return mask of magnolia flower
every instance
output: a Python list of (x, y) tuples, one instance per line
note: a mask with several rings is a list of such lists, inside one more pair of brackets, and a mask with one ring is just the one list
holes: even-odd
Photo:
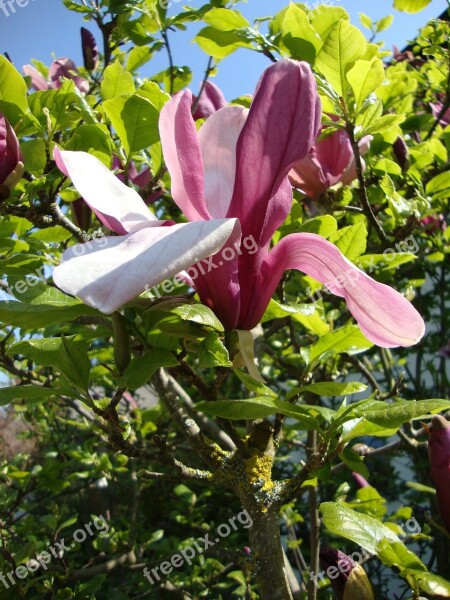
[(83, 27), (81, 29), (82, 50), (84, 66), (86, 70), (91, 71), (96, 69), (98, 64), (98, 47), (95, 39), (91, 32)]
[(374, 600), (374, 594), (369, 580), (363, 568), (351, 558), (341, 551), (334, 548), (322, 548), (320, 551), (320, 563), (321, 567), (329, 578), (331, 586), (336, 595), (336, 600)]
[(61, 264), (54, 269), (53, 278), (56, 285), (68, 293), (80, 297), (87, 304), (107, 314), (112, 313), (133, 298), (152, 286), (174, 277), (188, 267), (218, 251), (231, 235), (239, 240), (239, 226), (235, 219), (219, 219), (172, 225), (164, 221), (160, 221), (149, 210), (137, 192), (124, 184), (104, 165), (97, 158), (84, 152), (62, 151), (55, 147), (54, 157), (60, 170), (71, 179), (76, 189), (104, 225), (119, 235), (112, 237), (105, 237), (72, 246), (64, 252)]
[[(342, 130), (337, 130), (316, 140), (308, 155), (295, 163), (289, 175), (290, 182), (315, 201), (331, 187), (339, 183), (346, 185), (350, 184), (357, 176), (355, 160), (352, 148), (348, 134)], [(359, 150), (361, 155), (368, 152), (372, 136), (366, 136), (359, 141)], [(323, 127), (321, 133), (325, 132), (328, 127)], [(362, 163), (364, 169), (364, 161)]]
[(193, 113), (194, 120), (203, 118), (207, 118), (220, 109), (227, 106), (227, 102), (222, 92), (214, 83), (207, 81), (204, 85), (199, 98), (194, 97), (192, 105), (194, 106), (197, 104), (194, 114)]
[[(321, 110), (314, 78), (308, 64), (284, 59), (267, 69), (260, 80), (250, 110), (237, 106), (224, 107), (210, 116), (198, 133), (191, 113), (192, 95), (189, 90), (176, 94), (161, 110), (160, 130), (165, 159), (172, 178), (172, 196), (191, 223), (161, 228), (135, 191), (125, 186), (99, 161), (85, 152), (55, 152), (58, 167), (71, 178), (75, 187), (104, 224), (122, 236), (106, 239), (106, 248), (73, 246), (64, 255), (64, 261), (55, 271), (55, 284), (106, 313), (114, 311), (150, 285), (178, 272), (202, 258), (221, 249), (221, 254), (210, 258), (206, 269), (197, 269), (191, 279), (202, 301), (213, 309), (226, 329), (251, 330), (258, 324), (285, 270), (295, 268), (326, 284), (330, 291), (343, 298), (365, 335), (376, 344), (387, 347), (412, 345), (424, 334), (424, 324), (419, 314), (405, 298), (388, 286), (376, 282), (346, 259), (335, 246), (318, 235), (309, 233), (291, 234), (269, 250), (272, 236), (288, 215), (293, 200), (288, 174), (294, 163), (307, 155), (319, 130)], [(247, 239), (252, 239), (252, 253), (245, 244)], [(155, 262), (154, 271), (148, 275), (151, 262)]]
[[(171, 175), (173, 198), (189, 220), (194, 222), (233, 217), (239, 219), (243, 239), (253, 236), (259, 250), (251, 254), (243, 250), (224, 263), (218, 255), (214, 260), (215, 268), (197, 275), (193, 283), (202, 301), (214, 311), (227, 329), (251, 330), (259, 323), (284, 272), (290, 269), (297, 269), (323, 283), (336, 295), (343, 297), (364, 334), (373, 342), (383, 347), (406, 346), (416, 343), (424, 334), (424, 323), (414, 307), (400, 294), (388, 286), (376, 282), (346, 259), (335, 246), (320, 236), (312, 233), (291, 234), (282, 239), (273, 249), (269, 248), (271, 238), (290, 211), (293, 194), (287, 176), (295, 163), (307, 156), (320, 128), (321, 107), (313, 75), (307, 63), (283, 59), (266, 70), (260, 79), (250, 110), (237, 106), (224, 107), (210, 116), (197, 132), (191, 113), (192, 96), (189, 90), (178, 93), (163, 107), (160, 120), (160, 132), (165, 160)], [(230, 238), (228, 245), (231, 251), (235, 239)]]
[(6, 186), (8, 194), (10, 189), (20, 180), (24, 170), (23, 159), (18, 140), (12, 127), (5, 117), (0, 112), (0, 186)]
[(31, 84), (34, 90), (40, 91), (59, 88), (63, 84), (60, 80), (62, 77), (73, 80), (77, 88), (83, 93), (87, 93), (89, 89), (89, 85), (88, 81), (80, 76), (74, 62), (68, 58), (59, 58), (52, 62), (49, 71), (50, 80), (48, 82), (37, 69), (30, 65), (26, 65), (22, 68), (25, 74), (31, 77)]
[(446, 528), (450, 533), (450, 422), (440, 415), (437, 415), (432, 418), (432, 428), (428, 446), (428, 451), (431, 468), (431, 473), (436, 489), (436, 495), (438, 507)]

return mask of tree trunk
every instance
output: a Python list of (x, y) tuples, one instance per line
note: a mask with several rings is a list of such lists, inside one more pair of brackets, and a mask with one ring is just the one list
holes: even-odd
[(280, 535), (280, 531), (278, 511), (268, 510), (265, 512), (259, 512), (249, 511), (254, 523), (250, 529), (250, 540), (251, 548), (256, 560), (256, 578), (259, 588), (261, 600), (292, 600), (292, 596), (286, 573)]

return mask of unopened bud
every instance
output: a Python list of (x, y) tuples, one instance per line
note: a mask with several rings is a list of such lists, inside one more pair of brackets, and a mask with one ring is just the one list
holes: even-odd
[(88, 30), (83, 27), (81, 29), (82, 49), (84, 65), (88, 71), (92, 71), (96, 69), (98, 64), (98, 47), (95, 39), (92, 33)]
[(450, 423), (442, 415), (435, 415), (432, 419), (432, 428), (428, 446), (428, 451), (431, 468), (431, 473), (436, 489), (436, 496), (438, 508), (446, 528), (450, 533)]
[(22, 177), (24, 170), (23, 159), (18, 140), (12, 127), (5, 117), (0, 112), (0, 184), (2, 184), (11, 190)]
[(402, 137), (398, 136), (396, 140), (393, 145), (393, 152), (396, 160), (399, 165), (403, 171), (407, 171), (410, 165), (409, 154), (409, 150), (407, 145)]

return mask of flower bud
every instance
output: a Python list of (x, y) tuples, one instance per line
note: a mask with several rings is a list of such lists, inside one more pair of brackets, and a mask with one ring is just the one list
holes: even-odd
[(320, 552), (320, 561), (321, 567), (330, 580), (331, 586), (336, 595), (337, 600), (374, 600), (374, 596), (371, 585), (363, 568), (344, 553), (334, 548), (322, 548)]
[(24, 171), (23, 159), (18, 140), (13, 129), (4, 116), (0, 112), (0, 185), (11, 190), (20, 179)]
[(83, 27), (82, 26), (81, 31), (82, 49), (84, 65), (88, 71), (92, 71), (96, 69), (98, 64), (98, 47), (95, 39), (91, 32)]
[(409, 150), (404, 140), (401, 136), (398, 136), (396, 140), (393, 145), (393, 152), (396, 160), (399, 165), (403, 171), (407, 171), (410, 165), (409, 154)]
[(431, 468), (431, 475), (435, 485), (436, 491), (436, 496), (438, 508), (446, 528), (450, 533), (450, 422), (440, 415), (435, 415), (432, 419), (432, 428), (428, 446), (428, 451)]
[(430, 234), (439, 233), (445, 231), (447, 226), (443, 213), (438, 215), (431, 215), (420, 219), (420, 223), (425, 233)]
[(361, 475), (359, 473), (353, 472), (352, 471), (352, 475), (355, 481), (360, 488), (366, 487), (370, 486), (369, 482)]

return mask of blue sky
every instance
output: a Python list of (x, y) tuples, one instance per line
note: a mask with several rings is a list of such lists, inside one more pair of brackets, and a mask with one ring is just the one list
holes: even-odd
[[(18, 69), (35, 57), (49, 65), (53, 54), (58, 57), (70, 56), (78, 65), (82, 62), (79, 29), (84, 24), (100, 41), (100, 34), (95, 24), (83, 22), (82, 15), (67, 10), (61, 0), (11, 0), (15, 9), (13, 13), (6, 3), (7, 17), (0, 6), (0, 52), (7, 51)], [(375, 20), (389, 14), (394, 14), (394, 25), (381, 35), (389, 50), (395, 44), (401, 48), (409, 40), (414, 38), (418, 30), (428, 19), (438, 16), (447, 6), (446, 0), (433, 0), (426, 10), (414, 15), (393, 11), (391, 0), (335, 0), (334, 4), (342, 6), (350, 13), (352, 24), (359, 25), (358, 12), (362, 11)], [(228, 99), (247, 93), (251, 93), (262, 70), (269, 65), (268, 59), (248, 50), (240, 50), (222, 62), (215, 81), (223, 90)], [(193, 90), (198, 89), (208, 58), (191, 40), (200, 26), (194, 25), (185, 32), (176, 32), (171, 34), (175, 64), (180, 66), (187, 65), (194, 71)], [(248, 0), (247, 4), (237, 6), (248, 19), (274, 14), (288, 4), (288, 0)], [(166, 54), (162, 53), (141, 71), (142, 75), (147, 76), (168, 67)], [(205, 3), (201, 0), (175, 0), (172, 10), (179, 10), (184, 3), (197, 8)]]

